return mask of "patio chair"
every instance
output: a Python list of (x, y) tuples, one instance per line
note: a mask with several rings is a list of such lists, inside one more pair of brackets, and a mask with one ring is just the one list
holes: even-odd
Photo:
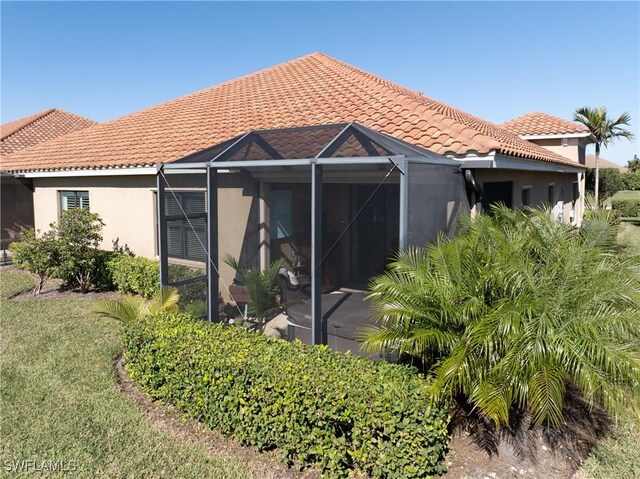
[(283, 267), (278, 271), (278, 281), (281, 292), (282, 302), (286, 310), (287, 305), (295, 303), (305, 302), (309, 300), (311, 296), (309, 288), (310, 284), (308, 278), (305, 276), (296, 276)]

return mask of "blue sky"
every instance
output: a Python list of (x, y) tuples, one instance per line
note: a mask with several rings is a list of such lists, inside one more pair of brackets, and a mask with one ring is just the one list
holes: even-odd
[[(575, 107), (606, 105), (612, 114), (631, 113), (634, 133), (640, 137), (640, 2), (556, 2), (356, 3), (114, 3), (23, 3), (1, 2), (1, 119), (2, 123), (55, 106), (101, 122), (318, 50), (496, 123), (533, 111), (544, 111), (570, 120)], [(639, 152), (639, 142), (622, 142), (604, 151), (602, 156), (622, 164)]]

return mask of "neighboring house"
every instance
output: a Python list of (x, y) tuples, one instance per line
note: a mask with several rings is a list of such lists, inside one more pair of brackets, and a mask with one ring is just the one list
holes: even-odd
[[(424, 228), (418, 238), (434, 238), (439, 229), (450, 233), (459, 209), (482, 211), (498, 201), (514, 207), (562, 202), (563, 220), (580, 223), (580, 210), (569, 206), (580, 200), (584, 163), (552, 133), (534, 141), (559, 140), (559, 146), (539, 145), (505, 129), (325, 55), (314, 53), (108, 122), (95, 125), (2, 158), (0, 169), (33, 180), (36, 228), (45, 229), (65, 208), (89, 206), (104, 219), (104, 248), (109, 248), (116, 237), (140, 256), (157, 256), (156, 165), (172, 163), (189, 155), (207, 161), (250, 131), (319, 126), (317, 132), (355, 121), (359, 143), (369, 154), (385, 155), (396, 148), (381, 148), (372, 137), (383, 143), (397, 139), (400, 152), (417, 146), (416, 153), (441, 165), (439, 173), (421, 178), (421, 195), (413, 195), (409, 226)], [(220, 256), (230, 254), (249, 264), (262, 265), (281, 255), (290, 261), (293, 248), (304, 252), (309, 241), (308, 200), (309, 179), (283, 168), (272, 175), (234, 166), (218, 176), (218, 247)], [(365, 280), (384, 266), (388, 253), (399, 245), (398, 225), (408, 221), (397, 216), (402, 179), (396, 170), (373, 201), (364, 226), (339, 248), (341, 257), (333, 282), (349, 283), (352, 279)], [(167, 247), (173, 260), (202, 265), (205, 257), (199, 243), (205, 239), (204, 213), (206, 201), (204, 181), (190, 183), (173, 174), (168, 215), (172, 217)], [(325, 218), (327, 233), (338, 233), (363, 203), (390, 165), (380, 164), (376, 171), (354, 171), (325, 178), (325, 203), (332, 200), (343, 214)], [(221, 265), (221, 277), (228, 284), (234, 276), (229, 267)], [(182, 209), (193, 214), (192, 225), (179, 219)], [(318, 150), (309, 148), (306, 153), (298, 146), (290, 151), (308, 155)], [(299, 230), (295, 245), (288, 229)], [(245, 158), (261, 158), (248, 150)], [(567, 133), (567, 144), (573, 144), (574, 137)]]
[[(10, 122), (0, 125), (0, 163), (5, 166), (5, 157), (47, 141), (96, 124), (94, 121), (57, 109), (51, 109)], [(19, 177), (1, 172), (1, 236), (3, 247), (17, 236), (22, 229), (34, 226), (33, 191), (33, 182), (31, 178)], [(47, 227), (40, 225), (41, 229)]]
[[(533, 112), (503, 123), (500, 127), (517, 135), (523, 139), (536, 144), (562, 156), (580, 165), (585, 165), (585, 146), (593, 140), (586, 126), (555, 117), (545, 113)], [(580, 223), (584, 210), (585, 174), (583, 172), (578, 174), (576, 179), (569, 189), (569, 194), (564, 190), (568, 186), (549, 181), (546, 200), (565, 220), (569, 219), (572, 223)], [(545, 201), (545, 190), (539, 190), (531, 193), (539, 195), (536, 202)]]
[[(599, 165), (601, 169), (615, 169), (623, 173), (629, 170), (625, 167), (600, 157), (599, 160)], [(595, 168), (595, 155), (586, 155), (586, 164), (587, 168)]]

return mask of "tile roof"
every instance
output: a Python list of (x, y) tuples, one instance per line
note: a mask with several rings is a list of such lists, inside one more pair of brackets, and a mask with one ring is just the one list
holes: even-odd
[(0, 125), (0, 155), (5, 156), (72, 132), (98, 124), (94, 121), (59, 109), (50, 109)]
[(11, 171), (46, 170), (66, 168), (93, 168), (149, 165), (172, 161), (251, 130), (329, 124), (353, 121), (441, 154), (464, 155), (472, 152), (481, 154), (495, 152), (530, 159), (573, 165), (571, 161), (483, 120), (320, 53), (315, 53), (169, 101), (138, 112), (73, 133), (1, 159), (0, 170)]
[[(627, 168), (623, 166), (613, 162), (600, 157), (599, 160), (599, 167), (603, 169), (609, 168), (612, 169), (616, 169), (622, 172), (626, 172)], [(586, 156), (586, 166), (589, 168), (595, 168), (595, 155), (590, 154)]]
[(553, 135), (566, 134), (589, 133), (588, 128), (584, 125), (572, 122), (541, 112), (533, 112), (516, 118), (503, 123), (500, 127), (520, 136), (537, 135)]

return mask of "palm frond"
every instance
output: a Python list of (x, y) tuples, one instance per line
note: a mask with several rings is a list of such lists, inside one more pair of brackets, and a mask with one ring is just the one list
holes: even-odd
[[(515, 406), (528, 409), (537, 424), (559, 425), (567, 382), (577, 385), (588, 402), (604, 406), (615, 413), (640, 391), (640, 258), (619, 257), (612, 246), (615, 231), (606, 219), (599, 225), (589, 225), (582, 230), (554, 221), (548, 211), (540, 209), (513, 210), (495, 206), (491, 216), (481, 214), (472, 221), (461, 221), (464, 226), (453, 240), (442, 237), (426, 248), (410, 248), (397, 254), (387, 271), (371, 280), (369, 296), (378, 325), (361, 331), (362, 348), (367, 351), (393, 351), (418, 357), (429, 366), (435, 378), (430, 388), (436, 400), (445, 400), (462, 394), (487, 417), (502, 425), (508, 424), (509, 412)], [(607, 116), (603, 109), (590, 115), (596, 117)]]
[(163, 311), (172, 311), (177, 309), (180, 298), (180, 295), (176, 287), (162, 287), (159, 292), (155, 295), (148, 304), (148, 310), (152, 313)]
[(127, 323), (135, 320), (140, 316), (140, 312), (144, 305), (144, 301), (142, 298), (129, 296), (125, 296), (118, 300), (114, 299), (102, 300), (95, 302), (94, 311), (104, 317), (107, 317), (115, 319), (123, 323)]

